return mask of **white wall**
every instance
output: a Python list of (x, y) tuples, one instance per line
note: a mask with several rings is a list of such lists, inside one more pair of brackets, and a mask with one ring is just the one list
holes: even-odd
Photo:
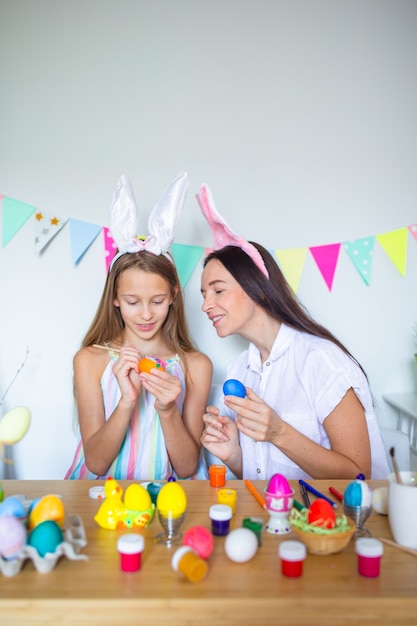
[[(155, 200), (180, 169), (190, 172), (191, 187), (177, 232), (176, 242), (209, 247), (212, 238), (193, 197), (202, 181), (211, 185), (218, 208), (238, 234), (278, 249), (327, 244), (387, 232), (417, 222), (417, 3), (412, 0), (260, 0), (152, 0), (77, 0), (0, 0), (0, 193), (48, 211), (106, 226), (110, 199), (119, 173), (128, 174), (143, 212), (143, 228)], [(3, 411), (22, 403), (32, 410), (32, 425), (26, 437), (13, 448), (13, 471), (21, 478), (61, 478), (68, 466), (76, 443), (72, 430), (72, 358), (95, 311), (105, 278), (101, 237), (97, 239), (76, 268), (71, 263), (68, 228), (63, 230), (39, 258), (34, 252), (34, 231), (28, 222), (0, 253), (0, 398), (30, 347), (30, 358), (6, 398)], [(414, 391), (417, 385), (412, 328), (417, 318), (417, 242), (409, 238), (407, 274), (404, 279), (376, 243), (371, 286), (366, 286), (342, 250), (331, 294), (308, 253), (298, 295), (314, 315), (340, 337), (367, 369), (382, 424), (391, 424), (393, 419), (380, 395), (387, 391)], [(222, 382), (227, 362), (243, 346), (237, 339), (220, 340), (202, 314), (198, 268), (184, 291), (192, 329), (200, 348), (214, 359), (216, 382)]]

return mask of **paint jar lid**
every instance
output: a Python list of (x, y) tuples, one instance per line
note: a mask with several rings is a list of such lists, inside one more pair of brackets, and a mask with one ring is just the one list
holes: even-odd
[(222, 521), (231, 520), (233, 513), (232, 508), (228, 505), (219, 504), (215, 504), (210, 507), (209, 511), (209, 515), (210, 519), (217, 521)]
[(117, 543), (117, 550), (124, 554), (135, 554), (143, 551), (145, 543), (143, 536), (135, 533), (126, 534), (119, 537)]
[(368, 557), (380, 557), (383, 555), (384, 549), (382, 542), (376, 539), (370, 538), (360, 538), (356, 540), (355, 547), (355, 551), (359, 556)]
[(94, 486), (89, 489), (89, 497), (93, 499), (105, 499), (105, 495), (104, 486)]
[(278, 554), (280, 558), (286, 561), (296, 562), (304, 560), (306, 558), (307, 554), (306, 546), (302, 542), (289, 540), (281, 543), (278, 548)]
[(209, 466), (209, 473), (212, 474), (221, 475), (225, 475), (226, 473), (226, 467), (223, 465), (215, 464)]

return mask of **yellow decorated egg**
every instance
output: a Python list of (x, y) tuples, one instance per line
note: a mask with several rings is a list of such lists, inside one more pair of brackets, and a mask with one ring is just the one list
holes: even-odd
[(0, 420), (0, 442), (7, 445), (13, 445), (22, 439), (26, 433), (30, 425), (31, 415), (30, 411), (26, 407), (20, 406), (7, 412)]
[(29, 514), (28, 527), (30, 531), (44, 521), (53, 521), (57, 523), (59, 527), (63, 527), (65, 513), (62, 499), (56, 495), (48, 495), (39, 499), (33, 506)]
[(125, 492), (124, 499), (124, 503), (127, 509), (134, 511), (145, 511), (151, 508), (152, 503), (150, 495), (146, 489), (142, 485), (136, 484), (130, 484), (127, 488)]
[(28, 545), (33, 546), (41, 557), (43, 557), (48, 553), (54, 553), (58, 545), (64, 541), (63, 533), (61, 528), (55, 521), (47, 520), (37, 525), (30, 533), (27, 540)]
[(172, 481), (173, 482), (168, 482), (160, 489), (156, 503), (158, 511), (165, 516), (179, 517), (186, 511), (187, 503), (187, 499), (186, 494), (182, 486), (178, 482)]

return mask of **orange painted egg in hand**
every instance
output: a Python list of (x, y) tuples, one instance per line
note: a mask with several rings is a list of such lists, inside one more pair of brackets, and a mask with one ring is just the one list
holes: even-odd
[(322, 499), (317, 499), (311, 504), (309, 508), (308, 519), (308, 523), (313, 525), (318, 526), (329, 529), (335, 528), (336, 524), (336, 517), (335, 512), (333, 508), (326, 500)]
[(138, 371), (140, 372), (151, 373), (151, 369), (159, 369), (164, 372), (165, 368), (165, 363), (161, 360), (155, 357), (150, 357), (146, 356), (146, 357), (141, 358), (138, 364)]

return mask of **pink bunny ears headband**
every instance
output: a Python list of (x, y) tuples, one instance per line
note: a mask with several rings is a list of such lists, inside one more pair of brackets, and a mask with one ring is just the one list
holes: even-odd
[(228, 245), (236, 246), (242, 249), (252, 260), (265, 276), (269, 279), (269, 275), (261, 255), (255, 247), (247, 241), (233, 232), (223, 218), (219, 214), (216, 209), (210, 189), (205, 183), (200, 187), (200, 191), (196, 196), (198, 202), (202, 212), (208, 223), (213, 233), (213, 246), (214, 250), (218, 250)]
[(174, 239), (175, 230), (185, 199), (189, 184), (189, 178), (187, 172), (181, 172), (165, 191), (160, 199), (154, 207), (148, 219), (148, 229), (149, 235), (144, 239), (138, 236), (138, 210), (129, 181), (125, 175), (119, 177), (112, 201), (110, 212), (109, 229), (119, 251), (112, 260), (111, 267), (119, 257), (126, 253), (140, 252), (145, 250), (158, 256), (163, 254), (172, 261), (171, 257), (167, 253)]

